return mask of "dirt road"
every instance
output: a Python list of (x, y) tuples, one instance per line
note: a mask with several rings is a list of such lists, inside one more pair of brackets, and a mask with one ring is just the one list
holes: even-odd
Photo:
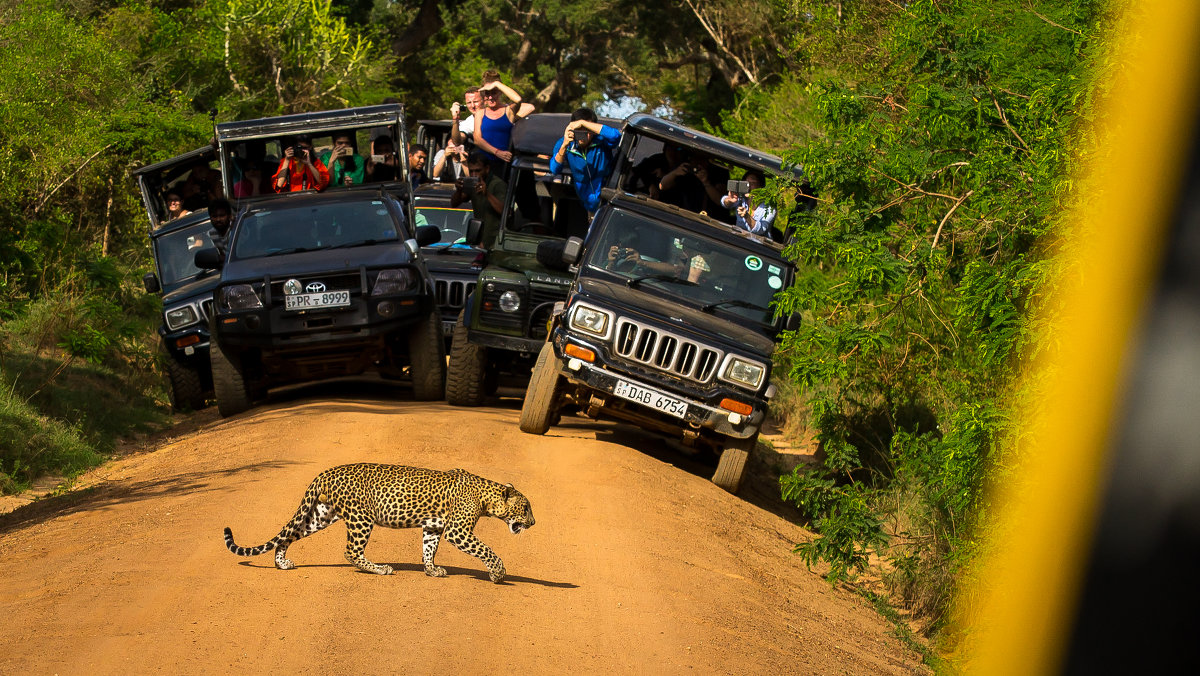
[[(6, 629), (0, 633), (0, 674), (280, 672), (321, 673), (568, 673), (902, 674), (923, 671), (918, 659), (889, 634), (889, 627), (859, 597), (832, 589), (789, 552), (808, 533), (770, 511), (769, 487), (748, 485), (742, 498), (728, 495), (705, 480), (704, 467), (627, 426), (570, 418), (543, 439), (517, 430), (518, 399), (474, 411), (404, 400), (404, 393), (378, 381), (344, 381), (292, 389), (244, 415), (222, 421), (209, 411), (184, 419), (180, 431), (155, 447), (119, 460), (83, 478), (86, 488), (0, 516), (0, 604)], [(294, 511), (308, 482), (323, 468), (359, 460), (467, 470), (517, 486), (531, 501), (538, 525), (515, 537), (495, 518), (481, 521), (475, 532), (503, 558), (509, 576), (502, 585), (491, 584), (481, 563), (443, 542), (437, 560), (450, 574), (439, 580), (422, 574), (419, 530), (375, 529), (366, 554), (397, 569), (391, 577), (363, 574), (344, 561), (345, 528), (339, 523), (289, 549), (296, 570), (277, 571), (271, 554), (242, 560), (225, 550), (220, 530), (229, 525), (241, 545), (257, 545), (271, 538)]]

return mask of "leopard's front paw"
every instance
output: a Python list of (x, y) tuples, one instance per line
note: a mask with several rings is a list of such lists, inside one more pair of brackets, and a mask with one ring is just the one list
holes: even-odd
[(425, 569), (425, 575), (433, 577), (443, 577), (447, 576), (447, 572), (443, 567), (435, 566), (427, 566)]
[(295, 568), (295, 564), (290, 560), (285, 558), (286, 559), (277, 559), (276, 564), (277, 568), (281, 570), (290, 570)]
[(393, 573), (393, 568), (388, 565), (379, 565), (376, 572), (381, 575), (389, 575)]

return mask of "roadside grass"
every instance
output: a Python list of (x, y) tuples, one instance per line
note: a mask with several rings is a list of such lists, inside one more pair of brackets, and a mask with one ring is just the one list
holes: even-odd
[(89, 359), (75, 356), (61, 346), (74, 327), (86, 298), (75, 296), (31, 303), (18, 316), (0, 323), (0, 492), (9, 494), (28, 489), (38, 477), (60, 475), (70, 479), (108, 459), (122, 438), (160, 428), (170, 423), (170, 410), (161, 377), (154, 370), (152, 318), (132, 337), (113, 336), (103, 354)]

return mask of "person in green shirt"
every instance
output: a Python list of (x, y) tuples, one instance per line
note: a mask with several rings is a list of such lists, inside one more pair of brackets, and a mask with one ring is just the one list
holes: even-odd
[(330, 172), (330, 186), (356, 185), (364, 182), (365, 169), (366, 165), (364, 158), (354, 152), (352, 135), (348, 133), (339, 133), (334, 136), (332, 149), (320, 158)]
[(468, 156), (467, 165), (470, 176), (458, 179), (455, 183), (456, 189), (451, 198), (451, 206), (455, 207), (469, 199), (472, 203), (473, 215), (482, 222), (481, 246), (486, 249), (492, 248), (498, 235), (507, 186), (503, 180), (491, 173), (491, 155), (476, 149)]

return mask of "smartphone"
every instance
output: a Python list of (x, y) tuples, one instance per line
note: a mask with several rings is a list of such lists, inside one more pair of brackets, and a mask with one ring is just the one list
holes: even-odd
[(385, 162), (385, 155), (371, 155), (370, 158), (373, 163), (381, 163)]
[(727, 187), (728, 192), (740, 195), (747, 195), (750, 191), (749, 182), (744, 180), (728, 180)]

